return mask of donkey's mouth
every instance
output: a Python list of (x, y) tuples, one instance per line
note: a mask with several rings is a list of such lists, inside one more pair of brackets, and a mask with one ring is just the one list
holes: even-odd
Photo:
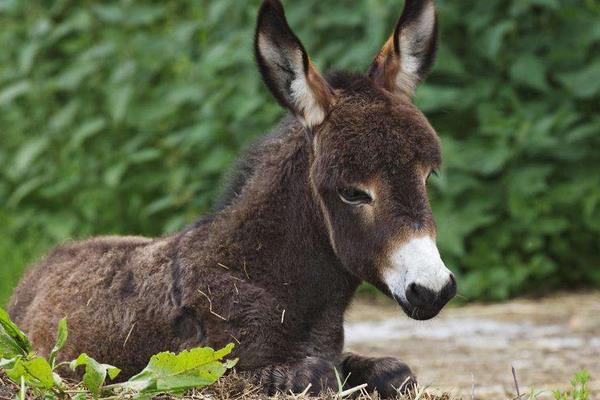
[(419, 320), (428, 320), (433, 318), (437, 316), (443, 307), (443, 305), (440, 307), (432, 306), (434, 307), (416, 307), (409, 303), (405, 300), (397, 296), (394, 296), (395, 299), (401, 307), (405, 314), (412, 319)]

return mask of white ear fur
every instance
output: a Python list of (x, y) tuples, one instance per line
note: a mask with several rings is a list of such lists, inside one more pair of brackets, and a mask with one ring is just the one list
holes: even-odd
[(308, 83), (305, 75), (298, 75), (296, 79), (293, 80), (290, 86), (291, 91), (291, 95), (298, 109), (302, 110), (302, 114), (300, 117), (302, 121), (307, 127), (311, 128), (320, 124), (325, 120), (325, 108), (318, 102), (314, 92), (313, 92)]

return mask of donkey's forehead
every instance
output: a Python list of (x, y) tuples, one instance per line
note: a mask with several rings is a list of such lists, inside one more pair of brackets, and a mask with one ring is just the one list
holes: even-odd
[(323, 127), (321, 142), (324, 151), (331, 152), (331, 160), (366, 174), (372, 173), (383, 168), (392, 169), (405, 168), (409, 165), (420, 164), (426, 167), (437, 168), (441, 162), (441, 152), (438, 137), (424, 115), (413, 104), (397, 99), (390, 99), (383, 95), (378, 98), (371, 96), (367, 98), (358, 96), (349, 96), (340, 100)]

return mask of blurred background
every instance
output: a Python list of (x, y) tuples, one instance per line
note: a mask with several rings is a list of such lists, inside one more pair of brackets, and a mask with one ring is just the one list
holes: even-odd
[[(515, 393), (510, 367), (514, 366), (523, 387), (568, 388), (569, 377), (581, 368), (600, 375), (600, 291), (600, 260), (600, 0), (438, 0), (440, 26), (439, 57), (432, 74), (417, 92), (416, 101), (441, 136), (445, 162), (438, 178), (430, 179), (430, 193), (439, 231), (438, 241), (442, 256), (458, 277), (460, 302), (552, 294), (540, 300), (516, 300), (503, 304), (449, 308), (433, 321), (418, 324), (403, 317), (395, 304), (362, 298), (347, 314), (346, 345), (365, 354), (398, 356), (410, 364), (422, 382), (470, 398), (498, 399)], [(209, 210), (221, 190), (229, 166), (247, 145), (268, 131), (284, 113), (261, 82), (253, 57), (253, 29), (259, 1), (57, 0), (0, 0), (0, 306), (5, 303), (26, 266), (59, 242), (101, 234), (161, 235), (181, 228)], [(365, 71), (393, 28), (403, 6), (402, 0), (284, 0), (290, 23), (321, 70), (340, 68)], [(592, 390), (600, 397), (600, 384)]]
[[(0, 0), (0, 304), (4, 304), (25, 267), (51, 247), (70, 238), (83, 238), (98, 234), (136, 234), (153, 236), (177, 230), (206, 212), (221, 189), (224, 173), (242, 149), (265, 132), (284, 114), (263, 85), (253, 61), (252, 42), (258, 0), (136, 1), (72, 0), (38, 1)], [(445, 163), (438, 178), (429, 180), (441, 254), (459, 277), (461, 295), (468, 300), (501, 300), (517, 295), (547, 293), (559, 289), (600, 287), (600, 0), (439, 0), (440, 36), (439, 58), (432, 74), (417, 93), (416, 100), (442, 138)], [(342, 68), (364, 71), (389, 34), (402, 9), (401, 0), (284, 0), (290, 22), (320, 69)]]

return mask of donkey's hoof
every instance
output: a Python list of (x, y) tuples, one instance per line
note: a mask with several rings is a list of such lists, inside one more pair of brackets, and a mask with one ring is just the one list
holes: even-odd
[(322, 358), (316, 357), (307, 357), (294, 366), (290, 390), (295, 394), (303, 392), (310, 384), (308, 392), (312, 395), (317, 395), (330, 389), (336, 389), (336, 377), (333, 363)]
[(308, 388), (307, 394), (316, 395), (327, 390), (336, 388), (336, 380), (334, 367), (333, 363), (322, 358), (316, 357), (308, 357), (293, 363), (267, 367), (261, 370), (253, 376), (259, 379), (257, 383), (262, 387), (264, 394), (272, 396), (278, 393), (288, 394), (291, 392), (295, 394), (302, 393)]
[(375, 388), (382, 398), (395, 398), (400, 393), (405, 394), (413, 390), (417, 385), (417, 379), (408, 366), (408, 365), (395, 358), (378, 358), (375, 366), (371, 372), (371, 376), (369, 380), (374, 390)]

